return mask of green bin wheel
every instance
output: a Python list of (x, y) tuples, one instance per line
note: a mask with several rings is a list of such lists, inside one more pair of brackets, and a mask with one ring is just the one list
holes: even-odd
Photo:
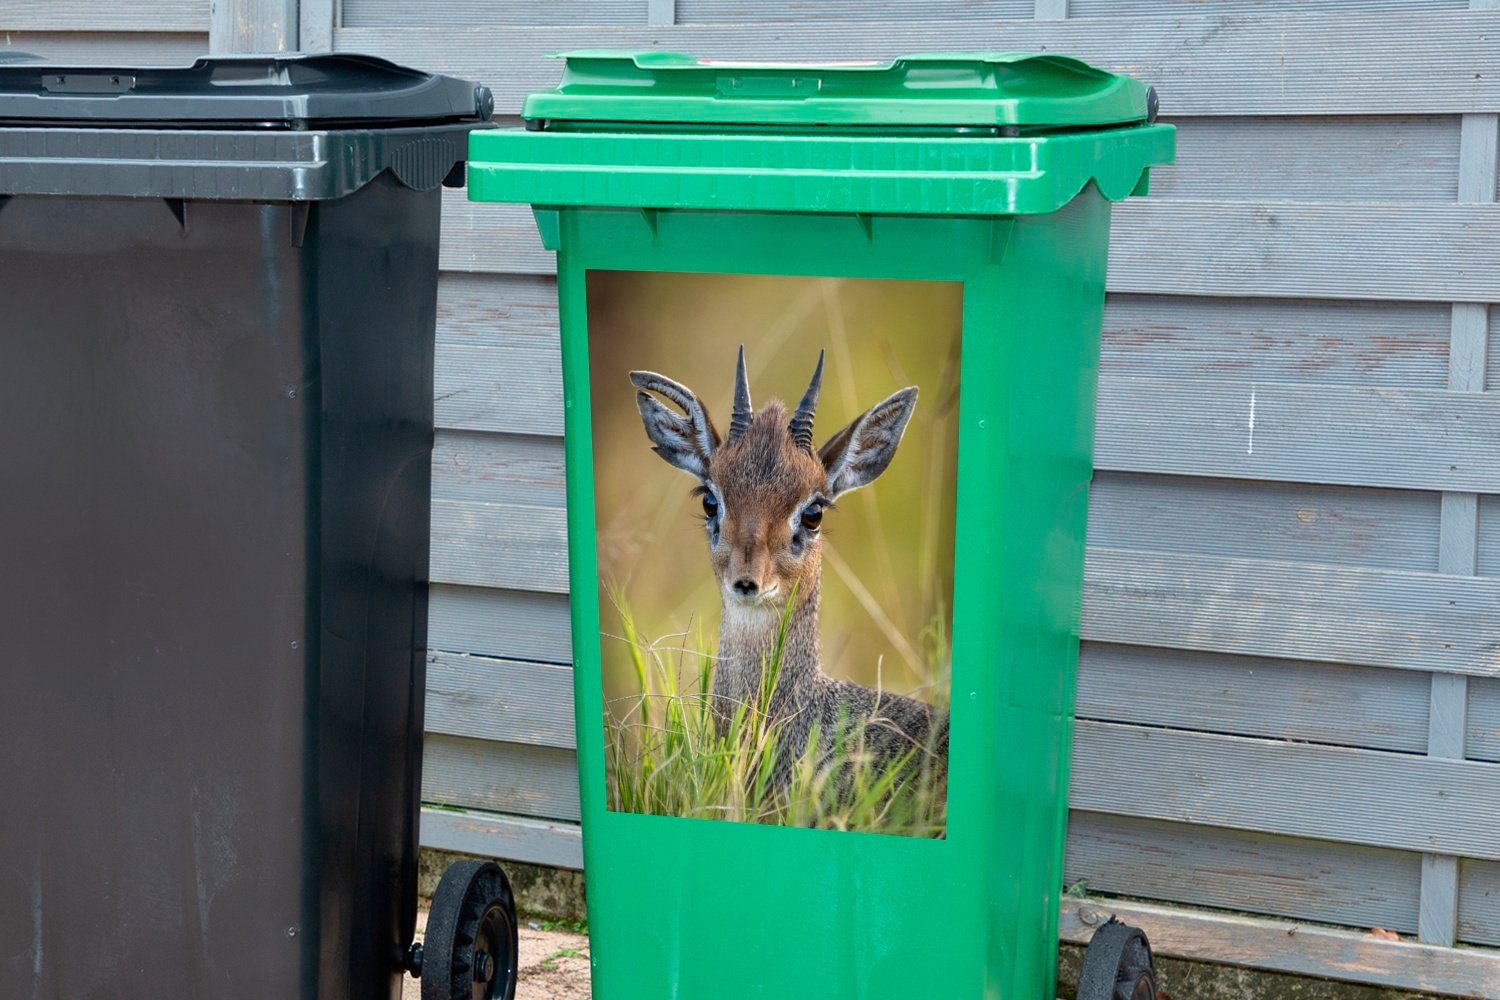
[(421, 1000), (514, 1000), (517, 980), (518, 928), (512, 891), (504, 872), (494, 863), (467, 859), (451, 865), (442, 877), (432, 902), (421, 957)]
[(1157, 989), (1152, 952), (1145, 934), (1141, 930), (1112, 919), (1096, 931), (1086, 950), (1077, 993), (1078, 1000), (1157, 1000)]

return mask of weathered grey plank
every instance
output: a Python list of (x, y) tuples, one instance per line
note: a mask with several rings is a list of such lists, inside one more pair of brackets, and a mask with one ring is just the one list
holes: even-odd
[[(1500, 55), (1491, 43), (1500, 21), (1493, 13), (1405, 13), (1358, 14), (989, 21), (957, 20), (882, 21), (859, 26), (859, 51), (865, 57), (892, 56), (914, 51), (1039, 49), (1067, 52), (1104, 67), (1134, 74), (1161, 89), (1164, 112), (1174, 115), (1282, 114), (1303, 115), (1438, 113), (1500, 110)], [(469, 29), (344, 28), (335, 35), (338, 49), (368, 52), (483, 81), (495, 89), (498, 108), (514, 113), (527, 92), (556, 84), (561, 68), (544, 60), (545, 54), (597, 45), (598, 30), (581, 26), (534, 28), (507, 26)], [(848, 58), (849, 41), (845, 33), (800, 31), (780, 22), (759, 24), (616, 27), (609, 32), (612, 46), (625, 49), (670, 49), (716, 58), (807, 59)], [(1330, 49), (1338, 53), (1338, 72), (1330, 72)]]
[[(1441, 203), (1272, 202), (1193, 198), (1130, 199), (1115, 206), (1108, 285), (1111, 291), (1158, 294), (1475, 302), (1500, 300), (1500, 260), (1485, 252), (1500, 240), (1500, 206)], [(543, 251), (527, 210), (519, 206), (465, 203), (452, 191), (446, 198), (442, 266), (447, 270), (543, 274), (555, 271), (554, 256)], [(1461, 269), (1448, 266), (1456, 254), (1469, 263)]]
[(1486, 362), (1485, 387), (1491, 389), (1500, 389), (1500, 309), (1488, 309), (1488, 330)]
[(438, 343), (473, 346), (505, 347), (519, 342), (558, 350), (558, 310), (556, 280), (549, 276), (537, 276), (454, 272), (441, 273), (439, 280), (437, 332)]
[[(415, 4), (401, 0), (341, 0), (342, 23), (347, 28), (499, 26), (586, 25), (604, 28), (617, 25), (642, 25), (646, 23), (647, 0), (589, 0), (585, 3), (558, 3), (553, 0), (445, 0), (441, 3)], [(610, 36), (601, 29), (597, 38), (606, 39)]]
[(1080, 655), (1076, 709), (1080, 718), (1417, 753), (1427, 748), (1427, 676), (1417, 672), (1228, 655), (1084, 641)]
[(424, 742), (423, 802), (537, 818), (577, 822), (580, 815), (575, 754), (570, 750), (428, 734)]
[(1477, 512), (1476, 571), (1481, 575), (1494, 577), (1500, 575), (1500, 496), (1489, 495), (1478, 497)]
[(333, 30), (339, 19), (340, 0), (298, 0), (299, 16), (298, 48), (306, 52), (331, 52), (333, 45)]
[(441, 430), (436, 435), (433, 463), (433, 496), (442, 499), (561, 507), (564, 502), (563, 458), (561, 440), (557, 438)]
[(1416, 930), (1420, 856), (1407, 852), (1075, 811), (1070, 817), (1065, 880), (1071, 885), (1083, 880), (1088, 891), (1223, 908), (1409, 933)]
[[(1469, 0), (1212, 0), (1211, 8), (1215, 14), (1253, 15), (1277, 12), (1320, 13), (1342, 12), (1365, 13), (1380, 11), (1451, 11), (1468, 9)], [(1201, 0), (1070, 0), (1072, 17), (1111, 17), (1188, 15), (1201, 14), (1207, 5)]]
[[(1235, 202), (1211, 198), (1130, 199), (1115, 206), (1108, 285), (1111, 290), (1168, 294), (1229, 295), (1477, 302), (1500, 300), (1500, 261), (1486, 251), (1500, 239), (1500, 205), (1333, 202)], [(1466, 260), (1463, 268), (1451, 267), (1454, 259)]]
[(130, 32), (153, 33), (173, 32), (204, 33), (209, 29), (209, 0), (117, 0), (103, 4), (95, 0), (8, 0), (0, 12), (0, 32)]
[(1187, 732), (1082, 720), (1076, 726), (1071, 804), (1074, 809), (1418, 851), (1500, 860), (1500, 766), (1376, 751)]
[(1091, 640), (1417, 670), (1500, 677), (1500, 582), (1475, 578), (1250, 559), (1231, 559), (1089, 547), (1086, 565), (1082, 635)]
[(430, 733), (572, 750), (576, 743), (574, 719), (573, 674), (570, 667), (462, 654), (436, 652), (428, 654), (425, 729)]
[(1401, 488), (1500, 492), (1500, 462), (1495, 461), (1494, 442), (1500, 435), (1500, 396), (1439, 390), (1272, 384), (1134, 377), (1100, 377), (1094, 465), (1099, 469)]
[(1151, 197), (1203, 197), (1277, 201), (1295, 199), (1322, 201), (1455, 201), (1459, 137), (1458, 116), (1420, 116), (1303, 117), (1207, 117), (1179, 119), (1175, 163), (1152, 173)]
[(257, 53), (290, 51), (297, 49), (300, 20), (297, 0), (213, 0), (210, 13), (210, 50), (215, 53)]
[[(874, 8), (861, 0), (678, 0), (678, 24), (746, 24), (762, 22), (806, 23), (833, 22), (865, 22), (877, 17), (883, 20), (912, 21), (971, 19), (977, 22), (1031, 17), (1035, 0), (916, 0)], [(820, 30), (840, 30), (830, 25)], [(859, 31), (863, 23), (851, 30)]]
[(512, 434), (555, 435), (562, 434), (562, 398), (560, 358), (555, 345), (534, 344), (518, 339), (501, 348), (440, 341), (437, 347), (435, 379), (435, 414), (438, 427), (460, 430), (504, 431)]
[(581, 828), (575, 824), (551, 823), (503, 815), (432, 809), (422, 809), (420, 839), (423, 848), (498, 858), (526, 863), (576, 869), (582, 869)]
[[(1159, 551), (1168, 538), (1172, 552), (1270, 559), (1395, 569), (1430, 570), (1436, 567), (1439, 499), (1436, 493), (1122, 472), (1098, 471), (1091, 490), (1088, 529), (1089, 543), (1103, 547)], [(1113, 419), (1108, 411), (1101, 413), (1101, 423)]]
[(0, 53), (11, 52), (28, 53), (56, 63), (83, 65), (115, 64), (180, 66), (189, 64), (209, 50), (207, 32), (93, 32), (67, 31), (41, 32), (0, 30)]
[(1227, 379), (1243, 381), (1442, 388), (1448, 383), (1450, 307), (1447, 303), (1369, 302), (1309, 299), (1211, 298), (1116, 293), (1107, 297), (1103, 329), (1101, 370), (1105, 375)]
[(1461, 863), (1458, 924), (1458, 935), (1460, 940), (1473, 944), (1500, 946), (1500, 864), (1484, 861), (1466, 860)]
[(567, 665), (572, 658), (568, 599), (566, 595), (517, 590), (508, 590), (435, 584), (430, 588), (429, 645), (432, 649), (501, 657), (510, 657)]
[(1469, 683), (1466, 734), (1466, 756), (1471, 759), (1495, 762), (1500, 762), (1500, 679), (1471, 679)]
[(433, 582), (471, 586), (540, 591), (563, 594), (568, 590), (566, 563), (566, 528), (564, 511), (553, 507), (492, 504), (438, 499), (432, 505), (431, 578)]
[(1500, 980), (1500, 957), (1493, 952), (1445, 948), (1404, 941), (1381, 940), (1365, 933), (1278, 920), (1270, 920), (1118, 900), (1066, 899), (1062, 902), (1061, 940), (1084, 945), (1111, 914), (1145, 930), (1157, 954), (1239, 966), (1248, 966), (1301, 975), (1465, 997), (1489, 997)]
[(464, 191), (444, 190), (443, 195), (443, 224), (439, 266), (445, 271), (548, 275), (556, 273), (555, 255), (543, 249), (530, 208), (518, 205), (468, 202)]

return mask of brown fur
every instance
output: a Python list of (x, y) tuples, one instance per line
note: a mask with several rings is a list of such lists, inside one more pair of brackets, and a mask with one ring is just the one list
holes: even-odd
[[(754, 703), (766, 664), (770, 662), (783, 614), (787, 614), (787, 630), (769, 712), (773, 721), (784, 727), (776, 778), (784, 786), (795, 759), (816, 725), (824, 754), (829, 752), (841, 729), (864, 728), (864, 750), (882, 765), (916, 749), (923, 766), (946, 772), (948, 714), (923, 702), (832, 677), (822, 670), (819, 631), (822, 532), (805, 528), (799, 519), (810, 500), (831, 501), (833, 491), (853, 489), (874, 479), (888, 465), (915, 401), (915, 389), (904, 390), (878, 405), (835, 436), (816, 454), (794, 442), (785, 406), (774, 400), (755, 413), (739, 436), (723, 442), (696, 398), (683, 387), (652, 373), (633, 373), (637, 387), (658, 392), (687, 410), (685, 418), (666, 412), (643, 390), (638, 399), (648, 431), (664, 459), (698, 477), (721, 508), (707, 523), (711, 562), (724, 602), (712, 699), (722, 727), (742, 704)], [(845, 455), (857, 438), (863, 442), (861, 450)], [(736, 592), (737, 581), (750, 593)]]

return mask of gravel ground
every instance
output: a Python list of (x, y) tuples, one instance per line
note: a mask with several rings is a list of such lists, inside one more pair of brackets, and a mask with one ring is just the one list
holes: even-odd
[[(530, 926), (523, 920), (519, 935), (520, 963), (517, 1000), (589, 1000), (591, 993), (589, 975), (588, 941), (587, 936), (560, 930), (548, 931)], [(420, 1000), (420, 981), (408, 978), (404, 986), (403, 1000)], [(418, 937), (426, 930), (427, 910), (418, 912)]]

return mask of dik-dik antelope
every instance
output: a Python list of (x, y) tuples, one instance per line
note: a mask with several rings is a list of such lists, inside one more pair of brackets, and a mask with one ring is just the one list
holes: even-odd
[[(812, 431), (823, 371), (822, 354), (803, 399), (789, 418), (780, 400), (753, 410), (742, 347), (738, 361), (733, 408), (727, 435), (722, 438), (696, 394), (663, 375), (639, 370), (630, 374), (647, 434), (662, 459), (697, 478), (711, 560), (722, 598), (720, 643), (710, 699), (721, 728), (741, 705), (754, 704), (785, 614), (787, 622), (779, 669), (769, 702), (770, 721), (783, 728), (776, 777), (783, 785), (816, 724), (825, 760), (841, 727), (862, 730), (864, 751), (880, 765), (906, 754), (934, 763), (933, 771), (946, 771), (948, 714), (922, 701), (832, 677), (822, 670), (819, 634), (822, 521), (837, 498), (875, 480), (890, 464), (914, 410), (919, 389), (906, 387), (871, 408), (815, 450)], [(653, 393), (682, 409), (680, 414), (662, 404)]]

